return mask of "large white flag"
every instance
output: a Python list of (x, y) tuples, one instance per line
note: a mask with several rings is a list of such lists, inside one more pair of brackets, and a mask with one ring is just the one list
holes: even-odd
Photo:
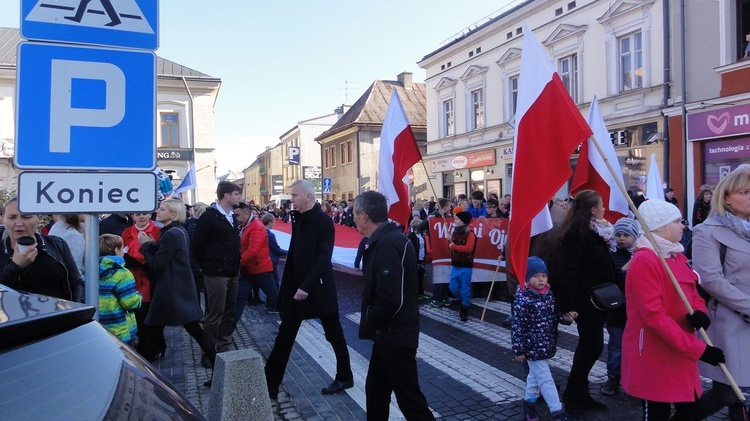
[(650, 157), (650, 164), (647, 176), (647, 182), (645, 195), (647, 199), (656, 199), (665, 200), (663, 184), (656, 160), (656, 154), (652, 153)]

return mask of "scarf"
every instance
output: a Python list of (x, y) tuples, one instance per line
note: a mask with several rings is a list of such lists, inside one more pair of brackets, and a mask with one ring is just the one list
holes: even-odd
[[(674, 243), (663, 238), (652, 232), (652, 235), (662, 255), (662, 257), (667, 258), (684, 251), (684, 247), (679, 243)], [(656, 251), (653, 245), (644, 234), (641, 234), (636, 241), (636, 249), (644, 247), (656, 252)]]
[(737, 234), (738, 236), (746, 241), (750, 242), (750, 222), (744, 220), (740, 218), (729, 212), (725, 212), (724, 216), (717, 214), (714, 215), (720, 223)]
[(611, 223), (604, 219), (596, 219), (592, 217), (590, 226), (592, 230), (593, 230), (612, 248), (614, 241), (614, 227)]

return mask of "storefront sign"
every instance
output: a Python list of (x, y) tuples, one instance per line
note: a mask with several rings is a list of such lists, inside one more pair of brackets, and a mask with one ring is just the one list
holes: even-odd
[(706, 142), (704, 146), (704, 177), (705, 183), (715, 185), (740, 165), (750, 160), (750, 138)]
[(496, 161), (496, 149), (488, 149), (486, 150), (479, 151), (433, 160), (431, 162), (431, 166), (432, 172), (436, 172), (449, 171), (457, 169), (472, 168), (495, 165)]
[(706, 139), (739, 135), (750, 133), (750, 104), (745, 104), (721, 109), (691, 114), (687, 115), (688, 131), (688, 140), (692, 141)]
[(513, 153), (514, 153), (513, 147), (504, 147), (506, 148), (502, 148), (502, 158), (505, 159), (510, 159), (513, 157)]
[(157, 151), (157, 159), (171, 160), (192, 161), (193, 159), (193, 151), (185, 149), (166, 149), (159, 148)]
[(710, 162), (723, 160), (745, 159), (750, 158), (750, 138), (743, 138), (741, 139), (735, 139), (731, 140), (710, 142), (705, 144), (705, 153), (704, 160)]

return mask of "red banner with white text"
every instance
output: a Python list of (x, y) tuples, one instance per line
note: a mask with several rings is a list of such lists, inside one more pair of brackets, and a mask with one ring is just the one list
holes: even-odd
[[(498, 264), (498, 257), (505, 246), (507, 239), (508, 218), (476, 218), (471, 221), (471, 225), (477, 238), (472, 276), (472, 282), (505, 281), (505, 262), (502, 262), (500, 268), (496, 271)], [(429, 232), (432, 250), (433, 278), (433, 283), (448, 283), (450, 279), (451, 253), (448, 247), (448, 241), (453, 230), (453, 218), (447, 218), (429, 217)]]

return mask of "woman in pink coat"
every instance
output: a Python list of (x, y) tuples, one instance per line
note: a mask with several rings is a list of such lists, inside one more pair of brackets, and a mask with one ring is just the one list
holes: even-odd
[(714, 365), (724, 361), (723, 350), (704, 344), (696, 335), (695, 329), (699, 327), (707, 328), (710, 323), (703, 300), (697, 293), (698, 277), (682, 253), (683, 248), (679, 243), (682, 234), (681, 213), (674, 205), (663, 200), (653, 199), (643, 203), (639, 210), (660, 251), (694, 310), (693, 315), (688, 316), (687, 311), (655, 251), (656, 247), (642, 235), (636, 240), (637, 249), (632, 260), (624, 267), (627, 271), (626, 285), (627, 319), (622, 342), (622, 386), (628, 394), (643, 400), (644, 420), (669, 420), (671, 415), (670, 403), (674, 403), (675, 411), (673, 420), (702, 420), (698, 398), (702, 392), (698, 369), (698, 360)]

